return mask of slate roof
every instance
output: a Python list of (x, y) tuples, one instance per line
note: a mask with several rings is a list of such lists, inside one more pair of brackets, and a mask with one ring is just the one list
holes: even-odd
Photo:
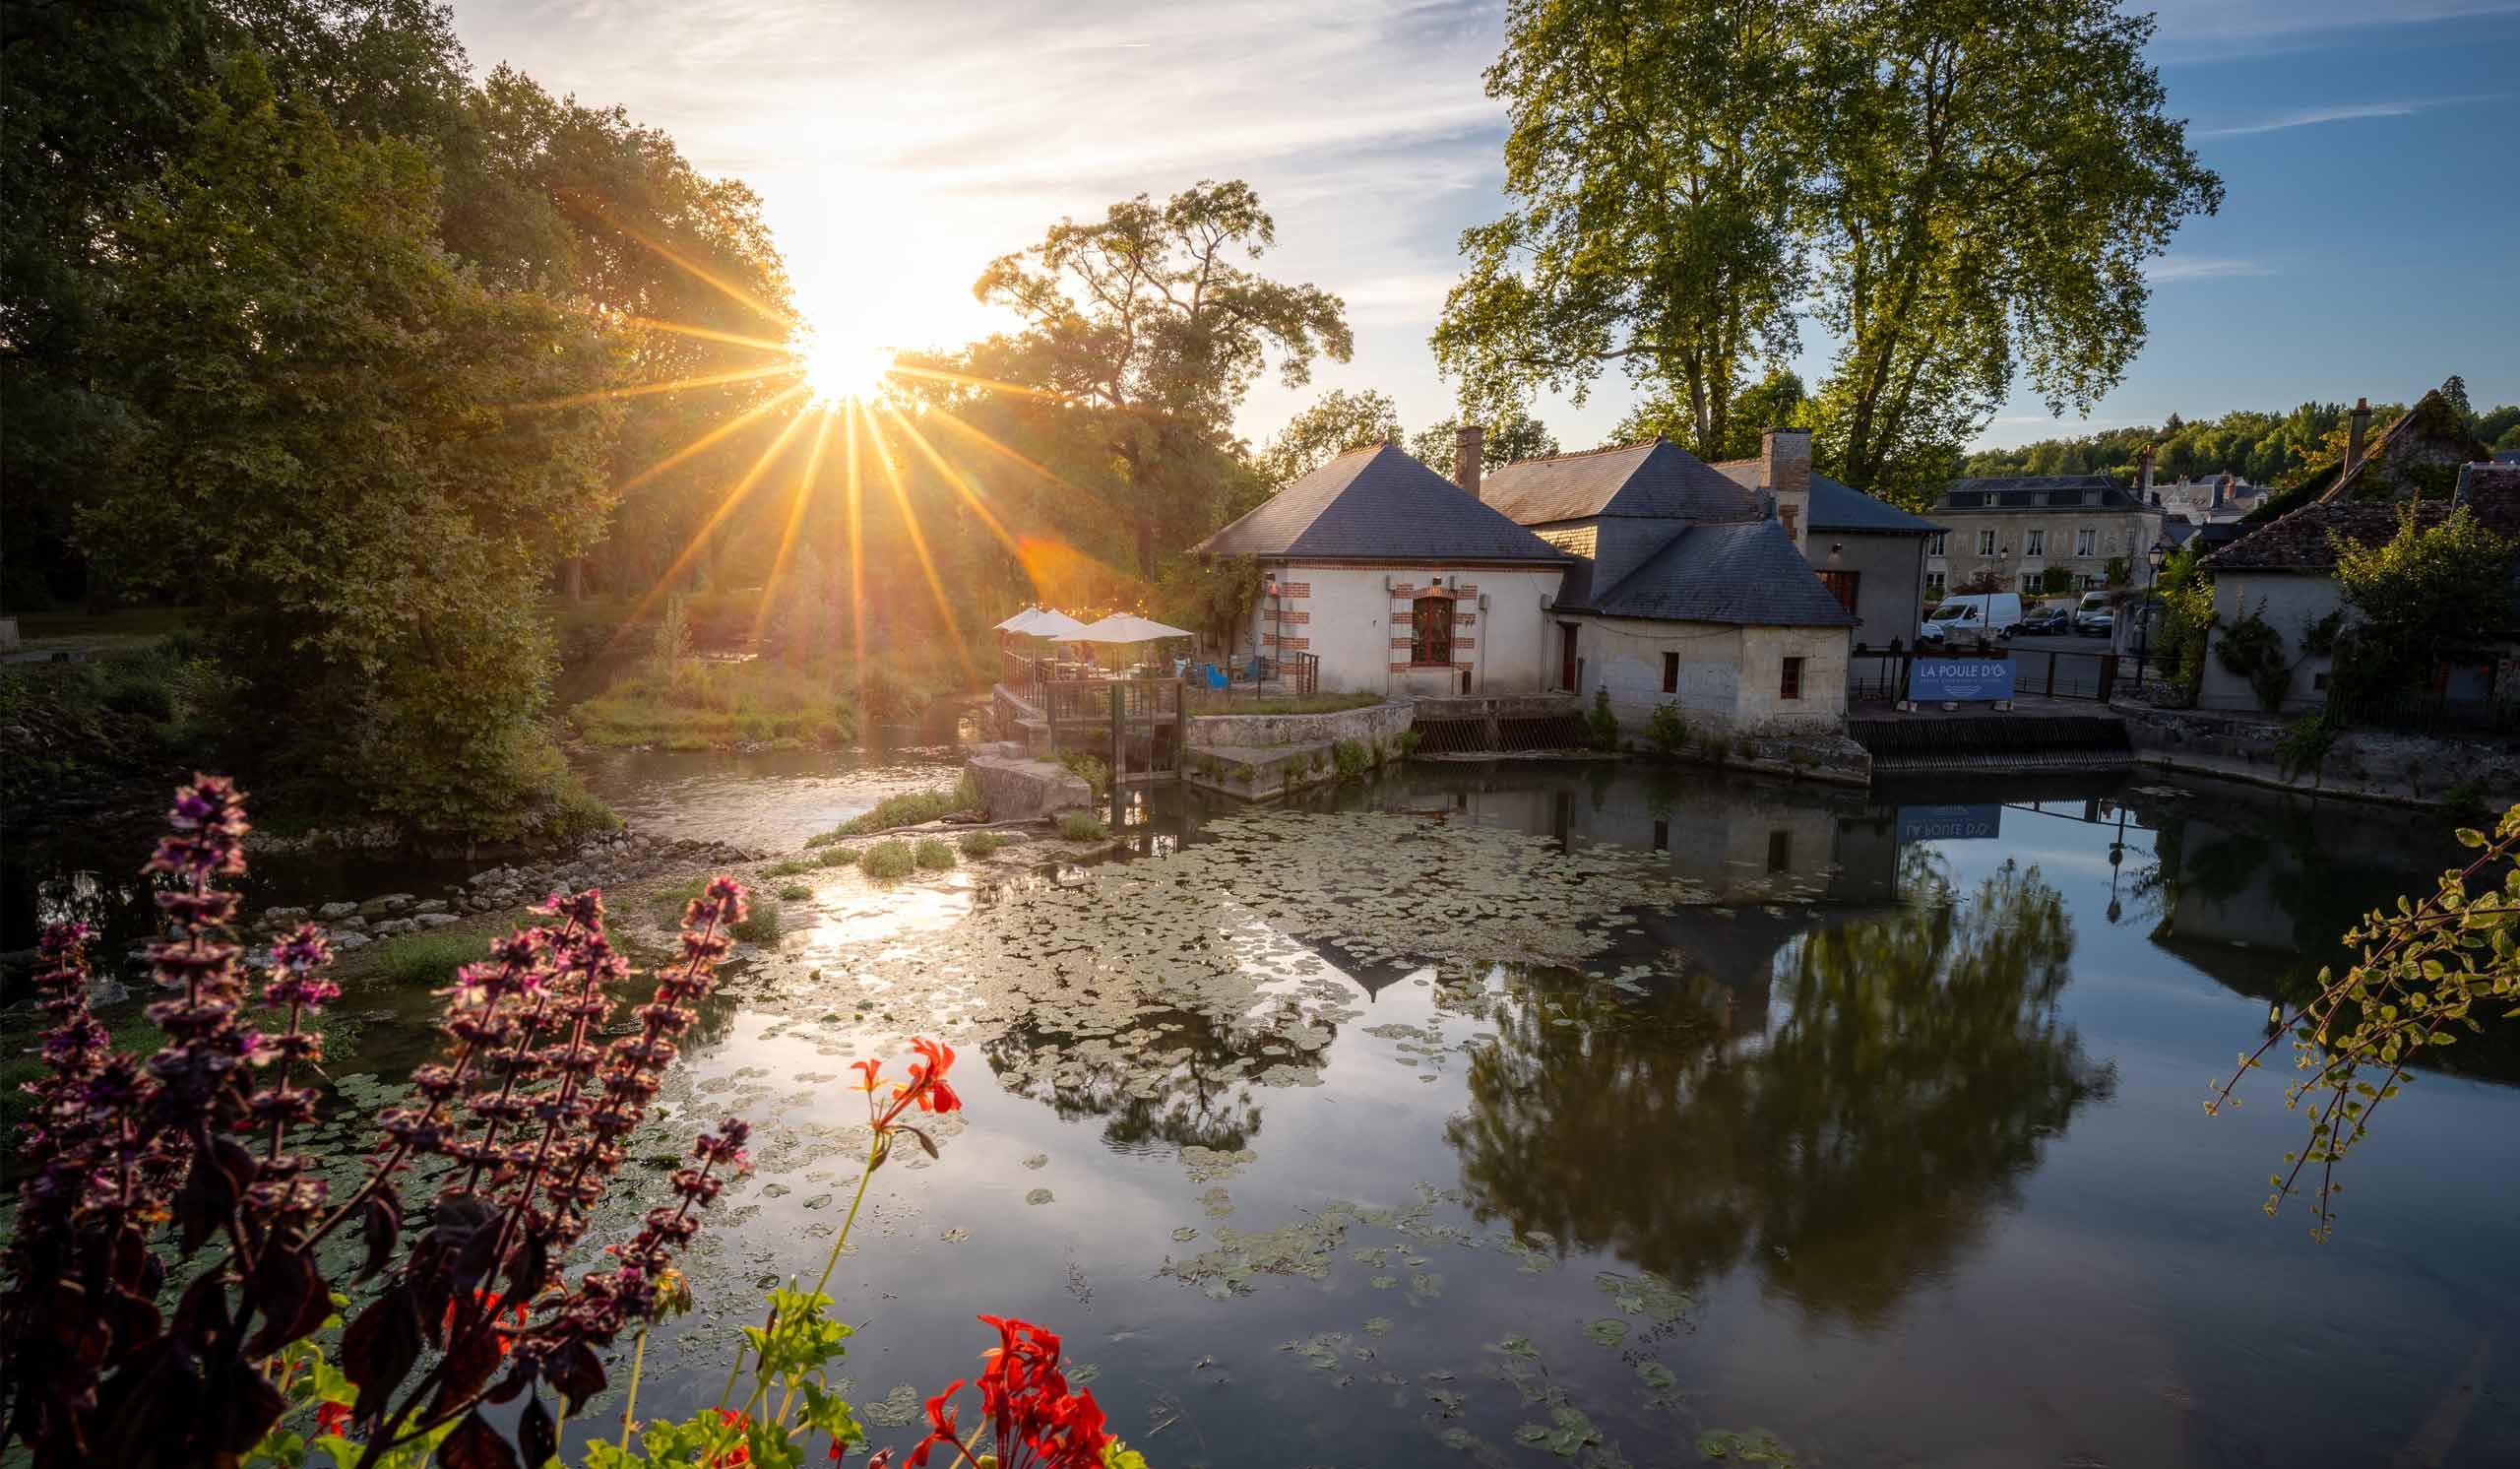
[[(1934, 507), (1934, 513), (1963, 515), (2070, 508), (2118, 511), (2161, 508), (2146, 505), (2133, 492), (2118, 486), (2105, 474), (1958, 479), (1950, 481)], [(2097, 503), (2082, 506), (2080, 496), (2087, 491), (2100, 491)], [(2062, 505), (2054, 502), (2059, 492), (2069, 496)]]
[(1779, 522), (1762, 520), (1691, 525), (1613, 587), (1576, 599), (1562, 590), (1556, 609), (1623, 617), (1766, 626), (1855, 626), (1856, 617), (1825, 588)]
[[(2201, 564), (2210, 571), (2258, 571), (2326, 574), (2338, 561), (2329, 532), (2361, 544), (2376, 544), (2395, 536), (2407, 501), (2315, 501), (2261, 527), (2207, 556)], [(2419, 525), (2431, 526), (2447, 518), (2455, 503), (2469, 506), (2481, 523), (2501, 536), (2520, 540), (2520, 467), (2472, 462), (2463, 466), (2454, 499), (2414, 501)]]
[(1485, 473), (1480, 497), (1517, 523), (1526, 526), (1604, 517), (1663, 518), (1703, 522), (1755, 520), (1765, 513), (1758, 496), (1682, 449), (1659, 437), (1652, 441), (1590, 453), (1519, 461)]
[(1566, 562), (1570, 557), (1389, 442), (1351, 450), (1286, 486), (1269, 500), (1198, 544), (1193, 551), (1211, 555), (1291, 556), (1328, 560), (1475, 561)]
[[(1813, 473), (1807, 521), (1809, 530), (1925, 535), (1943, 532), (1949, 529), (1925, 520), (1833, 479)], [(1765, 464), (1761, 459), (1720, 462), (1710, 466), (1746, 488), (1756, 488)]]
[(2417, 403), (2391, 423), (2351, 471), (2338, 478), (2319, 497), (2326, 501), (2357, 499), (2361, 491), (2360, 481), (2375, 465), (2395, 462), (2400, 458), (2399, 441), (2416, 439), (2427, 435), (2456, 444), (2463, 458), (2471, 461), (2488, 457), (2488, 447), (2475, 440), (2443, 392), (2436, 388), (2426, 392)]

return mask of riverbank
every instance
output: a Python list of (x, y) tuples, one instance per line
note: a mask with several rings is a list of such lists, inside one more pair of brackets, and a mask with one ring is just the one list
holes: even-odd
[(2109, 707), (2123, 722), (2136, 761), (2147, 766), (2237, 782), (2295, 795), (2423, 808), (2498, 811), (2520, 798), (2520, 741), (2505, 738), (2433, 735), (2362, 728), (2337, 729), (2328, 747), (2307, 763), (2291, 747), (2297, 720), (2241, 712), (2163, 708), (2121, 698)]

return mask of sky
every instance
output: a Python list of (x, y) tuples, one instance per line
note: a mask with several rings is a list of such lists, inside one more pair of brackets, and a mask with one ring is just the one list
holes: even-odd
[[(508, 61), (557, 91), (667, 130), (702, 171), (742, 177), (760, 193), (806, 316), (826, 340), (874, 348), (950, 349), (1006, 325), (969, 291), (989, 259), (1035, 242), (1054, 220), (1098, 218), (1114, 199), (1166, 195), (1203, 178), (1247, 178), (1276, 222), (1277, 243), (1255, 268), (1344, 296), (1356, 343), (1351, 363), (1323, 363), (1300, 390), (1264, 378), (1237, 422), (1257, 442), (1327, 387), (1380, 388), (1412, 429), (1454, 412), (1426, 341), (1458, 271), (1460, 231), (1501, 214), (1503, 107), (1485, 96), (1481, 73), (1502, 46), (1502, 0), (1203, 0), (1199, 3), (836, 3), (832, 0), (455, 0), (457, 27), (477, 72)], [(1999, 410), (1978, 446), (2318, 400), (2409, 401), (2457, 372), (2480, 408), (2520, 399), (2520, 0), (2165, 0), (2152, 51), (2174, 114), (2228, 189), (2220, 215), (2187, 223), (2155, 269), (2149, 340), (2118, 387), (2086, 417), (2055, 418), (2027, 395)], [(1545, 399), (1537, 410), (1570, 451), (1601, 443), (1637, 395), (1613, 373), (1581, 405)], [(1834, 347), (1806, 323), (1796, 367), (1816, 383)]]

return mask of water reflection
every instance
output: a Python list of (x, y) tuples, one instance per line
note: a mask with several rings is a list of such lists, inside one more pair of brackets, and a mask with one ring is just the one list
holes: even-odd
[(1248, 1146), (1261, 1127), (1261, 1111), (1250, 1070), (1263, 1061), (1264, 1034), (1221, 1030), (1210, 1017), (1185, 1009), (1144, 1011), (1138, 1024), (1157, 1033), (1121, 1054), (1075, 1048), (1075, 1039), (1027, 1024), (1004, 1033), (982, 1047), (991, 1067), (1008, 1092), (1045, 1104), (1061, 1120), (1100, 1120), (1103, 1143), (1117, 1151), (1140, 1152), (1155, 1144), (1231, 1152)]
[(1588, 1249), (1607, 1249), (1687, 1287), (1743, 1266), (1813, 1313), (1875, 1321), (1915, 1283), (1947, 1269), (2080, 1107), (2111, 1093), (2112, 1068), (2086, 1055), (2074, 1029), (2056, 1015), (2075, 939), (2061, 897), (2035, 869), (2010, 865), (1962, 893), (1926, 849), (1909, 848), (1897, 878), (1914, 898), (1895, 910), (1819, 923), (1764, 973), (1694, 977), (1638, 998), (1521, 982), (1494, 1006), (1495, 1041), (1472, 1059), (1469, 1111), (1446, 1128), (1476, 1211)]

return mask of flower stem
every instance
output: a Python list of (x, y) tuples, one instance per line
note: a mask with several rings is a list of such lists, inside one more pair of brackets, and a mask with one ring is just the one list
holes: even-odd
[(636, 1339), (633, 1361), (623, 1415), (620, 1446), (626, 1456), (634, 1428), (634, 1415), (650, 1328), (643, 1324)]
[[(879, 1130), (874, 1138), (855, 1193), (815, 1289), (815, 1295), (827, 1297), (828, 1284), (848, 1242), (885, 1144), (884, 1134)], [(797, 1394), (797, 1383), (790, 1380), (773, 1423), (784, 1429)]]

